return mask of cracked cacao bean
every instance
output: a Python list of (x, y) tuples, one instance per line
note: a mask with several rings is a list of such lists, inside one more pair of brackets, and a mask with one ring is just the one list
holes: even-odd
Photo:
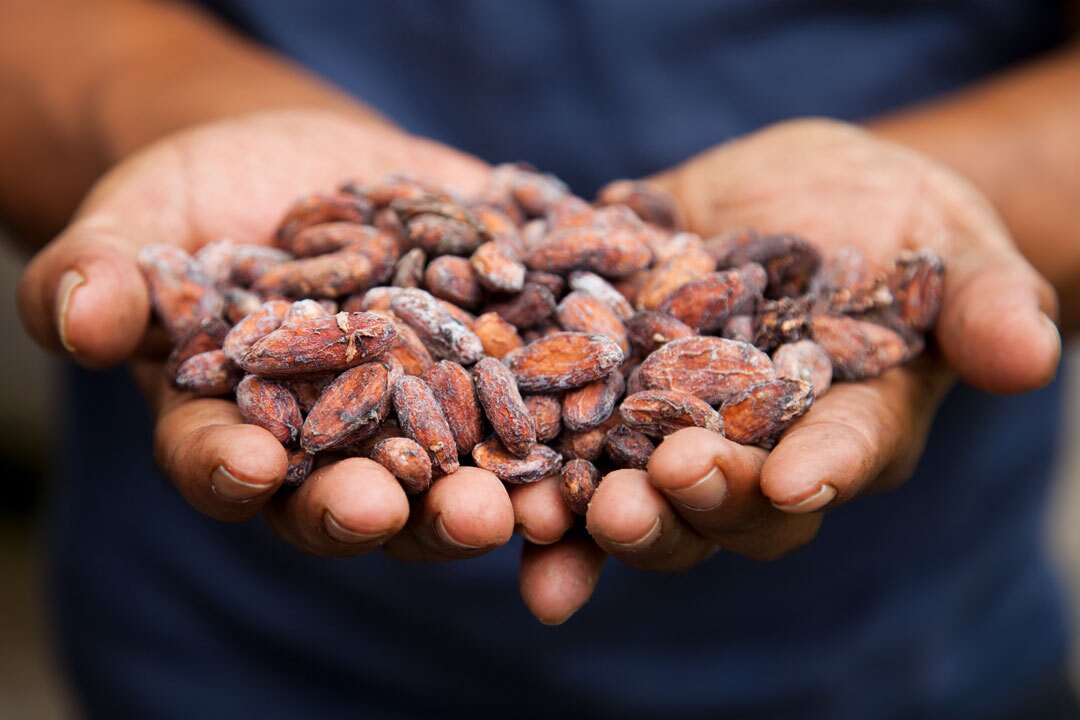
[(620, 407), (622, 422), (631, 428), (651, 437), (662, 437), (687, 427), (701, 427), (717, 433), (723, 433), (724, 426), (720, 415), (710, 406), (691, 394), (675, 390), (646, 390), (627, 397)]
[(801, 380), (781, 378), (749, 386), (723, 404), (720, 410), (723, 423), (725, 437), (740, 444), (752, 444), (771, 443), (790, 424), (808, 411), (815, 398), (810, 384)]
[(570, 390), (606, 377), (617, 368), (624, 358), (623, 351), (616, 342), (604, 336), (569, 332), (561, 332), (541, 338), (510, 354), (504, 359), (512, 371), (520, 388), (528, 393), (546, 393)]
[(441, 359), (449, 359), (464, 365), (471, 365), (483, 356), (483, 346), (479, 338), (459, 317), (451, 313), (447, 307), (431, 294), (418, 289), (405, 289), (393, 294), (390, 299), (390, 307), (394, 314), (411, 327), (434, 356)]
[(650, 354), (640, 365), (640, 381), (647, 389), (677, 390), (687, 392), (712, 405), (719, 404), (750, 385), (776, 378), (776, 371), (768, 355), (749, 344), (710, 336), (696, 336), (671, 341)]
[(832, 376), (832, 364), (828, 355), (823, 348), (812, 340), (802, 340), (794, 343), (781, 345), (772, 356), (779, 377), (802, 381), (809, 383), (817, 400), (825, 395), (831, 386)]
[(494, 473), (501, 480), (510, 484), (523, 484), (535, 482), (558, 471), (562, 462), (560, 455), (548, 446), (540, 444), (535, 445), (525, 458), (510, 453), (497, 439), (493, 438), (476, 445), (472, 452), (473, 459), (477, 466)]
[(301, 430), (301, 443), (303, 448), (312, 453), (332, 449), (339, 449), (376, 433), (389, 412), (388, 370), (380, 362), (369, 362), (345, 371), (330, 383), (308, 413)]
[(415, 441), (431, 455), (435, 466), (446, 475), (459, 469), (456, 440), (430, 386), (419, 377), (404, 375), (393, 384), (392, 397), (399, 425), (404, 434)]
[(646, 469), (650, 458), (656, 447), (647, 435), (620, 423), (608, 431), (604, 441), (604, 450), (618, 468)]
[(459, 455), (468, 456), (472, 448), (483, 439), (483, 415), (472, 377), (467, 369), (454, 362), (443, 360), (430, 367), (422, 376), (425, 382), (430, 386), (454, 437)]
[(573, 459), (564, 464), (561, 471), (560, 491), (563, 499), (572, 512), (580, 516), (585, 515), (592, 498), (600, 482), (600, 473), (590, 461), (582, 459)]
[(403, 437), (394, 437), (381, 440), (371, 449), (370, 458), (389, 470), (398, 480), (407, 494), (416, 495), (424, 492), (430, 487), (432, 480), (432, 466), (430, 458), (423, 448), (413, 440)]
[(254, 342), (239, 364), (249, 373), (276, 378), (285, 378), (345, 370), (378, 356), (388, 349), (397, 336), (393, 326), (387, 319), (371, 313), (343, 313), (284, 325)]
[(826, 352), (832, 364), (833, 376), (841, 380), (859, 380), (878, 376), (887, 370), (905, 361), (909, 355), (909, 348), (903, 337), (884, 326), (840, 315), (813, 313), (812, 318), (813, 338)]
[(303, 419), (297, 398), (289, 388), (278, 382), (247, 374), (236, 387), (236, 401), (242, 417), (246, 423), (256, 425), (269, 431), (282, 445), (292, 446), (299, 440)]
[(562, 429), (562, 404), (560, 398), (556, 395), (525, 395), (523, 400), (531, 418), (536, 432), (537, 442), (548, 442), (558, 437)]
[(567, 392), (562, 401), (562, 425), (572, 432), (579, 432), (597, 427), (610, 417), (625, 390), (625, 381), (621, 372), (613, 372), (606, 378)]
[(477, 395), (488, 420), (502, 444), (509, 452), (519, 457), (527, 457), (536, 443), (536, 432), (529, 411), (522, 398), (513, 374), (503, 363), (494, 358), (484, 358), (474, 366), (473, 375)]

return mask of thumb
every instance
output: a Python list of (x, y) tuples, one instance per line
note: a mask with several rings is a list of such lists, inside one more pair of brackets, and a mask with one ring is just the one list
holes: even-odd
[(23, 323), (30, 335), (46, 349), (69, 352), (81, 363), (92, 366), (109, 366), (125, 360), (135, 351), (146, 329), (151, 309), (147, 287), (136, 261), (139, 243), (97, 216), (88, 215), (71, 226), (32, 260), (21, 277), (18, 290), (18, 306)]
[(181, 155), (169, 145), (145, 150), (117, 166), (100, 179), (85, 198), (72, 223), (30, 261), (19, 282), (17, 302), (22, 322), (33, 339), (47, 350), (70, 353), (78, 362), (91, 367), (109, 367), (130, 358), (142, 341), (149, 322), (151, 304), (148, 287), (138, 263), (138, 253), (143, 246), (157, 242), (190, 248), (194, 241), (190, 213), (192, 200), (188, 192)]
[(1055, 377), (1061, 353), (1061, 337), (1053, 319), (1057, 316), (1056, 292), (1008, 242), (991, 247), (970, 247), (948, 258), (942, 307), (936, 330), (936, 337), (947, 363), (961, 379), (982, 390), (1000, 393), (1015, 393), (1036, 389), (1049, 383)]

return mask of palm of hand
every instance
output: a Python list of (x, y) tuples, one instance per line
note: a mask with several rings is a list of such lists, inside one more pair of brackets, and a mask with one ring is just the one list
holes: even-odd
[[(45, 346), (67, 345), (81, 361), (100, 366), (130, 358), (142, 342), (149, 318), (149, 297), (135, 259), (142, 245), (168, 242), (191, 250), (225, 235), (244, 243), (267, 243), (285, 208), (298, 197), (336, 186), (344, 178), (373, 181), (403, 169), (465, 189), (480, 188), (488, 172), (485, 164), (443, 146), (384, 127), (364, 125), (327, 113), (291, 112), (260, 115), (214, 124), (166, 139), (125, 161), (96, 185), (70, 228), (35, 259), (21, 281), (21, 302), (27, 326)], [(133, 368), (156, 414), (155, 451), (160, 466), (194, 507), (218, 519), (244, 520), (265, 509), (267, 522), (280, 536), (308, 551), (326, 555), (362, 554), (391, 541), (399, 557), (436, 559), (474, 555), (507, 541), (514, 525), (508, 493), (493, 475), (472, 468), (456, 473), (412, 507), (394, 477), (370, 460), (351, 458), (319, 468), (298, 492), (274, 495), (284, 476), (286, 460), (282, 446), (263, 429), (244, 424), (233, 401), (194, 398), (166, 387), (160, 363), (139, 359)], [(70, 283), (73, 270), (82, 281)]]
[[(802, 122), (783, 125), (719, 147), (660, 179), (685, 203), (691, 228), (706, 236), (734, 228), (751, 227), (766, 233), (794, 232), (805, 237), (827, 257), (843, 247), (856, 247), (877, 272), (904, 250), (933, 249), (952, 269), (968, 257), (1011, 247), (1011, 242), (989, 206), (973, 188), (922, 156), (881, 142), (861, 130), (833, 123)], [(806, 512), (847, 500), (872, 485), (888, 487), (905, 479), (918, 459), (934, 408), (950, 382), (942, 360), (931, 356), (858, 386), (840, 386), (834, 399), (825, 400), (787, 433), (779, 457), (764, 468), (763, 488), (774, 504), (795, 506), (817, 492), (814, 482), (801, 490), (788, 472), (796, 466), (782, 461), (792, 448), (812, 448), (819, 440), (835, 450), (855, 443), (864, 445), (864, 452), (848, 456), (871, 466), (873, 474), (863, 472), (856, 482), (822, 480), (830, 490), (799, 511)], [(771, 483), (773, 464), (785, 469), (785, 478)], [(835, 460), (827, 463), (831, 475), (841, 470)], [(810, 462), (814, 456), (799, 450), (799, 456)], [(819, 431), (829, 426), (829, 436)]]
[[(819, 528), (822, 510), (847, 501), (865, 491), (904, 481), (917, 461), (936, 406), (950, 382), (950, 371), (982, 389), (1010, 393), (1040, 386), (1052, 378), (1060, 351), (1058, 334), (1047, 316), (1055, 311), (1054, 293), (1020, 256), (988, 203), (967, 183), (931, 161), (850, 126), (821, 121), (798, 121), (780, 125), (713, 149), (652, 180), (675, 195), (686, 211), (691, 230), (706, 237), (737, 228), (801, 234), (827, 254), (845, 246), (854, 246), (880, 268), (905, 249), (932, 248), (947, 264), (945, 295), (935, 337), (941, 356), (892, 370), (873, 380), (837, 385), (787, 431), (771, 453), (735, 444), (700, 429), (685, 430), (666, 439), (654, 453), (647, 472), (619, 471), (608, 476), (595, 494), (586, 519), (593, 538), (607, 553), (636, 566), (670, 571), (689, 568), (721, 549), (763, 559), (776, 558), (810, 540)], [(558, 603), (548, 598), (531, 604), (535, 613), (557, 615)], [(592, 558), (593, 575), (601, 561)]]
[(720, 146), (657, 178), (686, 205), (692, 228), (708, 236), (725, 228), (749, 226), (768, 232), (797, 232), (828, 253), (844, 245), (856, 246), (870, 259), (883, 265), (901, 250), (928, 247), (949, 259), (970, 244), (1010, 245), (1006, 232), (985, 200), (967, 183), (923, 157), (898, 146), (883, 143), (864, 131), (834, 123), (807, 121), (782, 125)]

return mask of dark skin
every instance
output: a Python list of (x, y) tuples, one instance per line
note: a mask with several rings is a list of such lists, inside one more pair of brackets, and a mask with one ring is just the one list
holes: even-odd
[[(935, 334), (943, 357), (859, 384), (835, 387), (768, 454), (695, 429), (676, 434), (661, 445), (646, 472), (620, 471), (606, 478), (587, 515), (592, 539), (564, 536), (573, 519), (556, 503), (554, 478), (508, 492), (491, 474), (469, 468), (440, 481), (433, 493), (411, 507), (390, 475), (369, 461), (351, 460), (324, 468), (287, 500), (272, 499), (284, 473), (284, 454), (268, 432), (241, 423), (232, 402), (195, 399), (166, 390), (156, 367), (140, 359), (135, 369), (158, 416), (155, 440), (160, 464), (182, 494), (201, 511), (224, 520), (243, 520), (262, 512), (276, 533), (307, 551), (325, 555), (364, 554), (380, 546), (405, 559), (441, 560), (473, 556), (505, 543), (516, 526), (527, 538), (520, 585), (527, 605), (543, 622), (560, 623), (588, 600), (607, 555), (647, 569), (685, 570), (720, 550), (771, 560), (813, 539), (826, 509), (903, 481), (917, 460), (936, 405), (954, 377), (993, 392), (1023, 392), (1052, 379), (1061, 349), (1055, 320), (1070, 330), (1080, 314), (1080, 240), (1073, 217), (1080, 184), (1080, 53), (1073, 47), (932, 105), (904, 110), (859, 128), (825, 121), (793, 121), (714, 148), (652, 179), (685, 204), (693, 231), (706, 235), (733, 224), (802, 232), (826, 248), (853, 243), (880, 261), (904, 247), (931, 245), (949, 264), (942, 317)], [(20, 286), (20, 309), (29, 332), (42, 346), (96, 367), (130, 360), (143, 343), (150, 304), (133, 256), (145, 242), (171, 242), (191, 249), (224, 233), (243, 241), (264, 242), (283, 207), (294, 197), (351, 176), (372, 179), (403, 168), (467, 188), (481, 185), (487, 167), (477, 159), (394, 128), (376, 112), (184, 6), (132, 0), (5, 2), (0, 5), (0, 89), (17, 100), (0, 108), (0, 211), (23, 238), (38, 243), (59, 233), (29, 265)], [(245, 203), (225, 202), (234, 187), (245, 187)]]

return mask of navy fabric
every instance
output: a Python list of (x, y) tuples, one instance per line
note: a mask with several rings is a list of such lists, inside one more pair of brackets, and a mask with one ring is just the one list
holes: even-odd
[(1059, 3), (1049, 0), (616, 0), (565, 1), (413, 0), (389, 3), (348, 0), (210, 0), (206, 3), (255, 36), (373, 104), (409, 130), (445, 141), (492, 161), (526, 160), (565, 179), (582, 194), (615, 177), (636, 177), (662, 169), (715, 143), (782, 118), (810, 115), (858, 119), (959, 87), (1057, 43), (1061, 30)]
[[(995, 718), (1063, 670), (1067, 635), (1058, 587), (1040, 541), (1047, 489), (1060, 427), (1061, 383), (1023, 397), (993, 398), (960, 386), (942, 407), (922, 463), (907, 486), (831, 512), (813, 544), (772, 565), (719, 554), (693, 573), (652, 575), (609, 563), (593, 601), (565, 626), (547, 629), (531, 618), (517, 596), (517, 542), (480, 560), (444, 565), (402, 565), (379, 556), (338, 562), (307, 557), (271, 537), (258, 521), (240, 526), (221, 525), (192, 511), (152, 466), (149, 419), (126, 373), (91, 374), (71, 368), (69, 442), (55, 499), (52, 580), (63, 656), (90, 717), (430, 717), (467, 712), (602, 718)], [(289, 2), (285, 0), (232, 0), (212, 4), (223, 17), (366, 99), (408, 128), (497, 161), (523, 159), (560, 174), (585, 194), (611, 178), (652, 173), (715, 143), (778, 119), (810, 113), (857, 119), (959, 87), (1054, 45), (1058, 37), (1054, 2), (917, 2), (796, 0), (709, 2)]]

